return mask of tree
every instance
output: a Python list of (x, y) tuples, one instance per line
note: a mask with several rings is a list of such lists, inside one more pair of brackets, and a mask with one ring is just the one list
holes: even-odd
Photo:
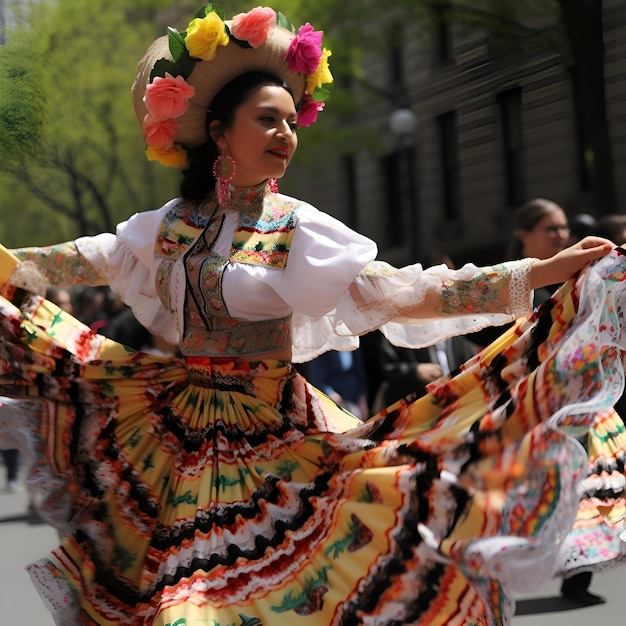
[[(21, 220), (0, 222), (0, 240), (9, 246), (43, 244), (112, 229), (117, 222), (135, 212), (155, 208), (176, 194), (180, 173), (147, 161), (143, 154), (143, 143), (133, 111), (130, 89), (137, 63), (153, 38), (165, 33), (167, 25), (182, 29), (203, 4), (202, 0), (70, 0), (52, 0), (42, 3), (15, 3), (13, 8), (18, 24), (8, 34), (7, 46), (0, 46), (0, 82), (3, 86), (0, 102), (0, 143), (3, 151), (0, 163), (0, 209), (7, 215), (19, 208)], [(299, 13), (310, 19), (300, 0), (279, 0), (277, 7), (298, 25)], [(246, 0), (229, 1), (228, 14), (250, 9)]]
[[(0, 48), (0, 79), (7, 88), (0, 103), (0, 139), (4, 148), (0, 167), (6, 186), (3, 190), (2, 210), (13, 211), (12, 200), (18, 195), (24, 203), (22, 216), (41, 212), (44, 207), (58, 219), (64, 236), (74, 237), (113, 229), (115, 224), (136, 211), (157, 206), (173, 195), (177, 178), (174, 172), (157, 172), (158, 166), (147, 161), (143, 155), (143, 141), (133, 111), (130, 89), (136, 65), (155, 35), (150, 10), (164, 5), (162, 0), (147, 0), (133, 4), (131, 9), (123, 0), (59, 0), (51, 5), (42, 4), (31, 10), (22, 24), (9, 34), (6, 45)], [(11, 243), (11, 232), (5, 232), (2, 240)], [(67, 232), (67, 224), (73, 224), (73, 232)]]

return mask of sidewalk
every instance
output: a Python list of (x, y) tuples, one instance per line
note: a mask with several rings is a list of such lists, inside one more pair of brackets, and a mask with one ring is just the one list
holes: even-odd
[(43, 556), (57, 544), (57, 534), (53, 529), (28, 514), (28, 500), (25, 490), (15, 494), (4, 492), (4, 480), (0, 480), (0, 604), (4, 622), (34, 626), (53, 626), (54, 622), (34, 588), (24, 567), (31, 562)]
[[(56, 532), (49, 527), (32, 519), (27, 513), (27, 497), (25, 492), (11, 494), (0, 491), (0, 604), (4, 624), (27, 624), (31, 626), (53, 626), (54, 622), (46, 610), (24, 569), (27, 564), (42, 557), (57, 544)], [(624, 578), (626, 574), (626, 565), (603, 574), (594, 575), (590, 591), (603, 597), (606, 601), (602, 604), (586, 607), (579, 607), (559, 596), (560, 579), (553, 581), (537, 590), (518, 599), (516, 615), (512, 626), (591, 626), (595, 624), (624, 624), (626, 609)]]

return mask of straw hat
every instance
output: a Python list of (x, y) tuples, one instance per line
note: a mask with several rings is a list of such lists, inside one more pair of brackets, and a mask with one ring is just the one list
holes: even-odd
[(132, 89), (135, 112), (147, 144), (146, 156), (167, 166), (180, 167), (186, 165), (186, 152), (207, 142), (205, 122), (209, 106), (218, 92), (237, 76), (252, 71), (265, 71), (282, 79), (292, 90), (299, 112), (299, 125), (307, 126), (314, 122), (327, 94), (325, 84), (332, 82), (327, 60), (331, 53), (322, 47), (322, 34), (307, 23), (297, 31), (282, 15), (267, 7), (257, 7), (248, 12), (234, 16), (232, 20), (224, 21), (220, 10), (211, 4), (204, 8), (182, 33), (170, 28), (168, 36), (158, 38), (149, 48), (139, 63)]

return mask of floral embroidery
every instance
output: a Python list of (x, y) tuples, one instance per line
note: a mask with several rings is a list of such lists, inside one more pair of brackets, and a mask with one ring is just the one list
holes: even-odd
[(255, 322), (247, 322), (231, 318), (222, 297), (222, 279), (226, 266), (231, 262), (262, 265), (275, 269), (284, 269), (295, 230), (295, 203), (290, 199), (269, 193), (267, 182), (258, 186), (234, 190), (226, 211), (236, 211), (240, 214), (238, 224), (233, 236), (230, 258), (213, 253), (213, 246), (222, 229), (225, 213), (216, 211), (214, 199), (204, 203), (180, 202), (169, 211), (162, 222), (155, 247), (155, 254), (161, 259), (156, 272), (156, 290), (165, 308), (171, 311), (175, 305), (172, 299), (172, 277), (175, 263), (184, 257), (188, 296), (185, 311), (185, 329), (180, 347), (184, 355), (214, 356), (219, 355), (243, 355), (288, 347), (291, 340), (291, 316)]
[(39, 270), (43, 273), (50, 284), (58, 286), (69, 286), (82, 284), (93, 285), (102, 285), (107, 281), (91, 266), (80, 252), (74, 242), (66, 242), (52, 246), (32, 248), (23, 248), (11, 251), (21, 261), (28, 260), (34, 262)]
[(167, 499), (167, 505), (176, 507), (182, 504), (196, 505), (198, 501), (198, 495), (192, 495), (192, 491), (188, 490), (184, 493), (180, 495), (177, 495), (170, 490)]
[(276, 269), (285, 269), (288, 255), (295, 231), (294, 208), (293, 203), (285, 201), (282, 205), (274, 201), (266, 206), (261, 211), (255, 210), (243, 212), (240, 218), (240, 226), (235, 232), (232, 245), (231, 256), (232, 261), (266, 266)]
[(333, 558), (339, 558), (343, 552), (354, 552), (371, 541), (373, 537), (372, 531), (353, 513), (349, 525), (349, 531), (346, 536), (330, 545), (326, 550), (325, 553)]
[(495, 266), (491, 269), (487, 268), (470, 279), (462, 281), (450, 279), (443, 279), (440, 303), (437, 307), (437, 311), (443, 314), (475, 313), (479, 314), (492, 312), (497, 313), (502, 312), (502, 302), (507, 300), (509, 285), (509, 272), (504, 272), (502, 266)]
[(297, 614), (303, 616), (309, 615), (321, 610), (323, 607), (323, 601), (324, 595), (329, 591), (328, 574), (329, 566), (325, 566), (318, 571), (316, 578), (307, 582), (303, 591), (298, 593), (290, 591), (284, 596), (281, 606), (273, 606), (271, 609), (277, 612), (283, 612), (292, 610)]
[(123, 572), (132, 567), (136, 559), (136, 555), (121, 545), (117, 544), (113, 550), (113, 558), (112, 560), (113, 564), (117, 566), (121, 572)]
[(216, 205), (182, 202), (177, 204), (167, 213), (162, 222), (158, 233), (154, 252), (160, 257), (167, 257), (173, 259), (179, 258), (196, 240), (210, 220), (205, 211), (212, 213)]

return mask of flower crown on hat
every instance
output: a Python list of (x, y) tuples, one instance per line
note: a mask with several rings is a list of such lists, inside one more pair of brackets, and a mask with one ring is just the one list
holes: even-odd
[[(249, 65), (255, 69), (275, 70), (291, 87), (296, 78), (302, 81), (301, 93), (293, 94), (299, 102), (298, 127), (309, 126), (315, 122), (329, 94), (327, 85), (334, 81), (327, 62), (332, 53), (322, 46), (323, 31), (315, 31), (308, 22), (296, 30), (284, 15), (267, 7), (257, 7), (247, 12), (236, 15), (227, 23), (221, 8), (211, 3), (201, 9), (183, 33), (169, 27), (167, 41), (170, 58), (159, 58), (153, 65), (147, 54), (142, 63), (147, 62), (151, 65), (148, 83), (142, 98), (143, 107), (136, 107), (145, 140), (147, 157), (169, 167), (184, 167), (187, 163), (187, 151), (190, 147), (190, 141), (180, 141), (178, 134), (192, 104), (198, 109), (198, 103), (192, 100), (197, 93), (193, 74), (198, 63), (210, 62), (216, 70), (220, 64), (229, 63), (242, 65), (240, 73)], [(233, 52), (230, 56), (222, 49), (230, 46), (251, 51), (244, 54)], [(200, 103), (205, 116), (211, 101)], [(142, 90), (137, 77), (132, 92)], [(205, 123), (195, 112), (195, 126)], [(276, 50), (281, 54), (276, 61)], [(217, 95), (209, 90), (211, 98)]]

